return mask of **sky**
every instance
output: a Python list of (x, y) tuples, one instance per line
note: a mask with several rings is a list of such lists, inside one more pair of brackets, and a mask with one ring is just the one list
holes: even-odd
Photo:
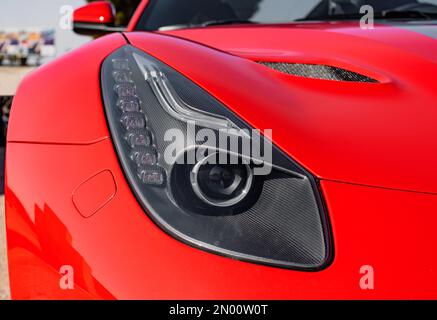
[(54, 28), (56, 31), (56, 43), (58, 55), (77, 47), (90, 40), (89, 37), (77, 35), (72, 31), (61, 28), (61, 24), (65, 22), (65, 13), (60, 12), (62, 7), (70, 6), (74, 9), (85, 4), (85, 0), (0, 0), (0, 30), (14, 29), (41, 28)]

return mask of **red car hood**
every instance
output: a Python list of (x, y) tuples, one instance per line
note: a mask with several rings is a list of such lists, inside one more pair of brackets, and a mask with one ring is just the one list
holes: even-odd
[[(275, 25), (225, 26), (185, 29), (162, 32), (190, 40), (241, 56), (254, 58), (263, 57), (269, 57), (300, 56), (304, 54), (306, 59), (315, 58), (327, 58), (327, 55), (332, 53), (337, 60), (343, 58), (349, 60), (355, 57), (360, 60), (366, 56), (375, 44), (382, 44), (426, 58), (436, 62), (437, 58), (434, 51), (430, 50), (430, 46), (436, 47), (432, 39), (437, 37), (437, 25), (425, 24), (409, 24), (405, 23), (396, 25), (380, 24), (376, 25), (374, 29), (363, 29), (358, 27), (358, 22), (338, 22), (324, 23), (308, 23)], [(361, 45), (357, 49), (365, 49), (357, 55), (351, 53), (356, 51), (348, 45), (350, 41), (355, 42), (360, 39)]]
[[(128, 39), (132, 44), (157, 57), (185, 74), (227, 105), (256, 128), (273, 128), (273, 139), (277, 145), (321, 179), (387, 188), (437, 194), (437, 83), (434, 78), (437, 73), (437, 41), (433, 38), (437, 33), (437, 25), (379, 25), (373, 30), (360, 29), (356, 23), (302, 23), (287, 25), (248, 26), (226, 26), (168, 31), (172, 37), (161, 37), (148, 33), (128, 33)], [(357, 83), (311, 79), (283, 74), (254, 62), (259, 60), (330, 65), (350, 70), (378, 80), (378, 83)], [(182, 42), (179, 38), (191, 40)]]

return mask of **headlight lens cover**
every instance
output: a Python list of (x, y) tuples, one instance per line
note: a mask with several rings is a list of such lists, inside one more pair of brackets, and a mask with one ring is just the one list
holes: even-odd
[[(332, 253), (327, 217), (316, 181), (312, 176), (270, 142), (203, 89), (166, 64), (130, 45), (126, 45), (113, 53), (103, 62), (101, 76), (103, 100), (112, 137), (119, 159), (131, 188), (146, 212), (163, 230), (179, 240), (201, 249), (241, 260), (276, 266), (309, 270), (319, 270), (329, 263)], [(269, 161), (260, 155), (270, 153)], [(255, 146), (260, 146), (260, 150), (255, 151)]]

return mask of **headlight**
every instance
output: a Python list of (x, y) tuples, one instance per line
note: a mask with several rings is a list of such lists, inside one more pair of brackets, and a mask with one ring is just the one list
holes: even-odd
[(165, 231), (177, 239), (201, 249), (242, 260), (278, 266), (314, 270), (326, 266), (332, 253), (328, 233), (327, 221), (316, 183), (312, 176), (262, 136), (201, 88), (162, 62), (131, 46), (125, 46), (112, 54), (104, 61), (101, 75), (104, 104), (114, 144), (127, 179), (137, 198), (151, 218)]

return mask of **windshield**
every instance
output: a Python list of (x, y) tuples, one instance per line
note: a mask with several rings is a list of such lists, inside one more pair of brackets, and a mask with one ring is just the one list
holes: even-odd
[[(375, 14), (375, 18), (387, 18), (386, 11), (409, 13), (405, 16), (398, 14), (391, 18), (415, 19), (427, 17), (434, 19), (437, 14), (437, 0), (428, 0), (424, 1), (418, 0), (151, 0), (135, 29), (140, 30), (164, 30), (168, 28), (204, 26), (215, 24), (238, 23), (279, 23), (310, 20), (336, 20), (344, 18), (359, 19), (360, 9), (363, 5), (369, 5), (373, 7)], [(428, 15), (419, 15), (424, 12)]]

